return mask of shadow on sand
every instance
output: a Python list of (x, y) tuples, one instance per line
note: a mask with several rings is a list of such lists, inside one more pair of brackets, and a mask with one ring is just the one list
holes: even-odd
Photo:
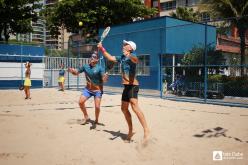
[(213, 128), (201, 131), (201, 133), (199, 134), (192, 135), (197, 138), (214, 138), (223, 137), (235, 140), (235, 141), (243, 143), (248, 143), (248, 141), (241, 140), (241, 139), (236, 137), (230, 136), (229, 137), (226, 133), (228, 130), (224, 128), (220, 127), (215, 127), (217, 128)]
[(119, 131), (115, 131), (103, 130), (103, 131), (108, 133), (112, 135), (114, 137), (109, 138), (110, 140), (114, 140), (119, 137), (123, 140), (126, 140), (127, 138), (127, 134), (121, 133), (119, 129)]

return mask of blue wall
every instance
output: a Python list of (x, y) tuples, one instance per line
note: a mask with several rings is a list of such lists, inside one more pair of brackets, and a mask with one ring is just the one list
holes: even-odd
[[(42, 58), (45, 54), (45, 49), (42, 47), (25, 45), (21, 45), (5, 44), (0, 44), (0, 61), (3, 62), (19, 62), (23, 61), (24, 62), (29, 61), (33, 63), (38, 63), (42, 62)], [(22, 55), (22, 60), (20, 56), (20, 55)], [(33, 57), (28, 57), (31, 56)]]
[[(18, 63), (23, 62), (23, 63), (27, 61), (34, 63), (40, 63), (42, 62), (42, 58), (45, 54), (45, 50), (43, 47), (24, 45), (2, 44), (0, 44), (0, 62), (9, 62)], [(5, 80), (0, 80), (0, 88), (18, 88), (21, 83), (21, 80), (13, 80), (5, 78), (7, 79)], [(32, 80), (32, 88), (37, 87), (42, 87), (43, 85), (43, 81), (41, 80)]]
[[(21, 82), (23, 81), (19, 80), (0, 80), (0, 89), (8, 89), (12, 88), (14, 89), (18, 89), (19, 85), (23, 84)], [(31, 88), (39, 88), (43, 87), (43, 81), (41, 80), (31, 80), (32, 86)], [(23, 82), (24, 84), (24, 81)]]
[(0, 54), (4, 54), (17, 55), (23, 55), (40, 56), (44, 56), (45, 52), (43, 47), (34, 46), (26, 45), (22, 45), (6, 44), (0, 44)]
[[(183, 54), (188, 52), (195, 45), (204, 44), (205, 42), (205, 25), (203, 24), (198, 24), (190, 22), (175, 19), (168, 17), (167, 16), (166, 23), (167, 21), (166, 36), (166, 41), (165, 45), (166, 49), (166, 54)], [(214, 46), (216, 43), (216, 28), (212, 26), (207, 26), (207, 44), (210, 44)]]
[[(169, 17), (161, 17), (158, 18), (126, 24), (118, 26), (113, 26), (110, 31), (108, 35), (103, 42), (104, 46), (109, 53), (116, 56), (116, 55), (120, 56), (122, 52), (122, 40), (131, 40), (135, 42), (137, 46), (137, 55), (148, 54), (150, 55), (150, 76), (138, 76), (139, 83), (141, 88), (154, 89), (160, 89), (160, 70), (159, 72), (160, 65), (159, 58), (161, 54), (182, 54), (189, 52), (194, 45), (204, 44), (205, 40), (205, 24), (198, 24), (187, 21), (180, 20)], [(215, 45), (216, 41), (216, 31), (215, 27), (211, 26), (207, 26), (207, 43), (210, 44)], [(114, 86), (120, 86), (121, 82), (121, 77), (112, 75), (109, 79), (107, 85)], [(99, 30), (99, 35), (100, 35), (103, 29)]]

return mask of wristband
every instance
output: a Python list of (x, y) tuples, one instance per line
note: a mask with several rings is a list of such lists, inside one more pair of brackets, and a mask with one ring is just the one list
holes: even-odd
[(102, 53), (106, 52), (106, 49), (103, 47), (101, 47), (99, 48)]

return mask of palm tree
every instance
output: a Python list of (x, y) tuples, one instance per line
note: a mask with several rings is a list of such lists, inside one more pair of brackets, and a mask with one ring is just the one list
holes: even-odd
[(245, 46), (246, 48), (245, 41), (245, 33), (248, 27), (248, 1), (246, 0), (202, 0), (201, 4), (201, 8), (205, 9), (211, 14), (212, 18), (226, 18), (235, 17), (235, 19), (231, 19), (231, 23), (237, 27), (240, 39), (240, 43), (241, 61), (241, 76), (244, 76), (244, 72), (245, 56)]

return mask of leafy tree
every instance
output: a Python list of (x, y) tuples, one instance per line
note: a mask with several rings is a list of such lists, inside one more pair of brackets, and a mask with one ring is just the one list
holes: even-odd
[(198, 22), (202, 21), (199, 19), (201, 18), (200, 16), (200, 12), (198, 11), (194, 11), (193, 8), (179, 7), (176, 10), (176, 12), (169, 13), (171, 14), (169, 15), (175, 18), (186, 20), (189, 21)]
[[(51, 34), (55, 37), (60, 34), (60, 29), (61, 27), (65, 28), (69, 32), (75, 33), (80, 32), (84, 36), (88, 35), (89, 36), (95, 36), (98, 32), (98, 28), (103, 27), (124, 23), (132, 22), (134, 18), (140, 17), (151, 16), (157, 14), (157, 10), (153, 8), (149, 8), (145, 7), (140, 0), (80, 0), (82, 1), (76, 0), (63, 0), (58, 2), (56, 5), (47, 7), (43, 12), (43, 14), (46, 19), (48, 28), (50, 29)], [(79, 21), (83, 22), (82, 28), (79, 25)]]
[[(226, 18), (235, 17), (235, 19), (231, 19), (230, 22), (238, 28), (238, 30), (240, 38), (241, 61), (241, 65), (245, 65), (245, 33), (248, 28), (248, 1), (246, 0), (202, 0), (202, 8), (206, 9), (206, 10), (211, 14), (212, 18)], [(244, 68), (245, 67), (241, 66), (241, 76), (244, 76)]]
[(38, 0), (0, 0), (0, 16), (1, 14), (0, 21), (0, 41), (1, 41), (5, 40), (6, 42), (9, 40), (10, 34), (23, 33), (24, 33), (32, 32), (33, 28), (32, 30), (31, 21), (32, 21), (36, 22), (38, 18), (38, 14), (37, 9), (41, 8), (41, 6), (38, 2), (40, 1)]
[[(200, 65), (200, 66), (204, 64), (204, 58), (205, 50), (204, 45), (197, 45), (193, 47), (189, 53), (185, 54), (182, 60), (182, 64), (185, 65)], [(225, 62), (224, 56), (223, 55), (220, 51), (216, 51), (214, 47), (207, 46), (207, 65), (214, 65), (209, 67), (209, 69), (212, 73), (215, 69), (217, 73), (218, 73), (221, 67), (217, 65), (223, 65)]]

